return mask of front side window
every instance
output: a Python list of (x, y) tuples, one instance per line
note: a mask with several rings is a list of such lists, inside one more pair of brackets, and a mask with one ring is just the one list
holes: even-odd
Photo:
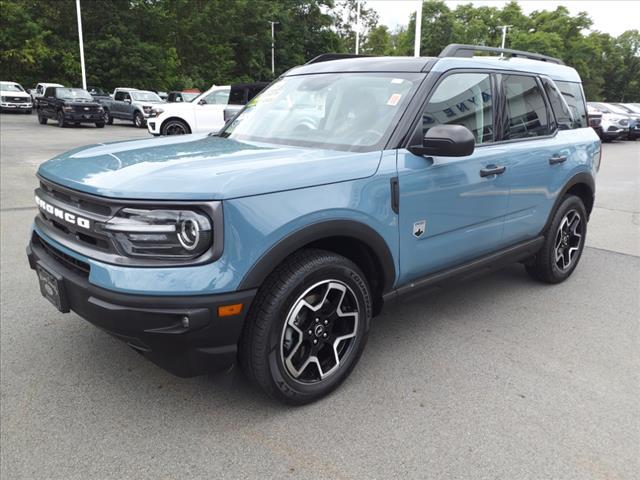
[(326, 73), (283, 77), (248, 102), (247, 106), (221, 134), (232, 139), (351, 151), (370, 151), (384, 146), (384, 142), (397, 123), (424, 74), (414, 73), (380, 73), (355, 72), (351, 73)]
[(493, 114), (493, 108), (490, 75), (483, 73), (457, 73), (446, 77), (437, 87), (430, 99), (422, 117), (423, 128), (425, 133), (430, 128), (436, 125), (443, 125), (447, 124), (461, 125), (469, 129), (476, 139), (476, 145), (494, 141)]
[(588, 126), (587, 111), (582, 87), (580, 83), (564, 82), (556, 81), (555, 83), (562, 94), (573, 115), (575, 126), (574, 128), (583, 128)]
[(120, 91), (116, 93), (114, 97), (114, 100), (119, 101), (123, 101), (125, 93)]
[(503, 80), (504, 90), (506, 97), (509, 120), (503, 139), (507, 140), (545, 136), (551, 134), (551, 128), (546, 104), (540, 87), (534, 77), (517, 75), (504, 75)]
[(225, 89), (226, 90), (216, 90), (210, 93), (204, 97), (204, 103), (208, 105), (225, 105), (228, 103), (229, 95), (229, 90)]

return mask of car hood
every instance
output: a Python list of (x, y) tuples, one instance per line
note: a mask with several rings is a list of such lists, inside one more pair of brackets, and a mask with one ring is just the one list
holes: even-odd
[(186, 102), (168, 102), (162, 105), (162, 109), (164, 114), (179, 114), (180, 112), (184, 112), (193, 111), (198, 103)]
[(31, 98), (29, 94), (25, 92), (20, 92), (10, 91), (0, 90), (0, 96), (14, 97), (29, 98)]
[(41, 177), (72, 189), (107, 197), (135, 199), (175, 200), (220, 200), (333, 183), (371, 176), (377, 171), (381, 156), (380, 152), (359, 153), (242, 142), (201, 134), (157, 138), (87, 146), (64, 153), (42, 164), (37, 172)]

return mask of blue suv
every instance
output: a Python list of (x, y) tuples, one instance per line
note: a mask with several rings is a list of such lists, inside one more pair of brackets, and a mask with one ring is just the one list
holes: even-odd
[[(334, 389), (351, 373), (364, 349), (371, 320), (387, 302), (512, 262), (521, 262), (535, 279), (554, 284), (567, 279), (579, 263), (594, 201), (595, 179), (601, 156), (600, 140), (589, 126), (579, 74), (559, 60), (526, 52), (451, 44), (436, 58), (384, 58), (323, 55), (280, 76), (217, 134), (158, 138), (88, 146), (64, 153), (40, 165), (35, 200), (39, 208), (27, 250), (30, 265), (37, 273), (42, 294), (64, 313), (72, 310), (174, 374), (185, 376), (228, 367), (237, 359), (247, 376), (275, 398), (293, 405), (316, 400)], [(472, 56), (476, 50), (496, 51), (500, 56)]]

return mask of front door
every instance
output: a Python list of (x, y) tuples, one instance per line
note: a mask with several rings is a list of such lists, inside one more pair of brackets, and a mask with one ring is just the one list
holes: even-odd
[(205, 96), (195, 106), (196, 126), (197, 132), (216, 132), (224, 126), (224, 109), (227, 107), (229, 98), (229, 89), (218, 89), (211, 92)]
[(509, 192), (500, 172), (507, 153), (505, 148), (493, 144), (494, 126), (493, 97), (491, 75), (487, 73), (452, 73), (443, 79), (434, 90), (421, 117), (422, 136), (432, 126), (440, 124), (458, 124), (467, 127), (476, 137), (475, 153), (466, 157), (426, 157), (414, 155), (405, 149), (399, 149), (397, 162), (400, 195), (399, 210), (401, 284), (434, 272), (460, 264), (498, 249), (503, 245), (502, 236)]

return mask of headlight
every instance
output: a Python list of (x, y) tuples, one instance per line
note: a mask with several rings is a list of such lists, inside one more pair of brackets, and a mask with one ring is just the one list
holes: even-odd
[(212, 246), (213, 228), (211, 221), (206, 215), (192, 210), (146, 210), (130, 208), (125, 208), (101, 227), (114, 241), (121, 254), (131, 257), (146, 258), (150, 257), (164, 259), (193, 259), (203, 254)]
[(152, 107), (150, 106), (144, 106), (142, 107), (144, 112), (146, 113), (150, 113), (152, 111)]
[(154, 108), (150, 110), (150, 115), (156, 117), (165, 111), (161, 108)]

